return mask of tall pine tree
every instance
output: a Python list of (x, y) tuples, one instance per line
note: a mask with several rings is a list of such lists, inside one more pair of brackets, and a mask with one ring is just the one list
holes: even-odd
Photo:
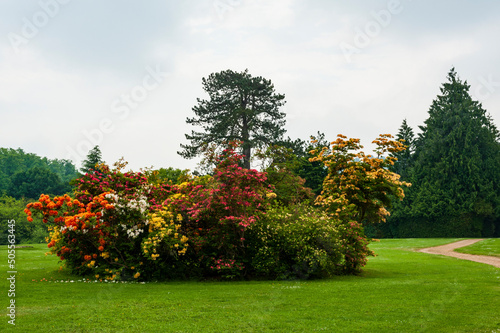
[(228, 70), (217, 73), (210, 74), (208, 78), (202, 78), (203, 88), (209, 95), (209, 100), (197, 99), (198, 105), (192, 107), (196, 117), (186, 119), (186, 123), (201, 127), (203, 131), (193, 131), (190, 135), (186, 133), (186, 139), (190, 140), (190, 144), (181, 144), (183, 151), (177, 153), (186, 158), (192, 158), (202, 153), (204, 147), (208, 144), (225, 145), (228, 141), (237, 140), (241, 141), (244, 158), (244, 168), (250, 168), (251, 152), (252, 148), (265, 146), (271, 143), (279, 142), (285, 132), (285, 114), (278, 110), (285, 103), (283, 94), (277, 94), (271, 81), (261, 77), (252, 77), (247, 70), (240, 73)]
[(448, 73), (448, 82), (443, 84), (441, 92), (433, 102), (429, 110), (429, 117), (420, 128), (422, 132), (418, 135), (410, 181), (413, 183), (410, 200), (411, 216), (406, 216), (414, 223), (412, 230), (418, 230), (426, 234), (417, 234), (413, 236), (446, 236), (463, 237), (490, 236), (498, 233), (500, 213), (500, 144), (498, 140), (498, 132), (490, 117), (479, 102), (473, 100), (469, 93), (469, 84), (460, 80), (454, 68)]

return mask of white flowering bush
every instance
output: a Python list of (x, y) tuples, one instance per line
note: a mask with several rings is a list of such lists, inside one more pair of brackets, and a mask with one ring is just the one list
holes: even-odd
[[(122, 232), (126, 233), (127, 237), (131, 239), (134, 239), (144, 232), (149, 222), (148, 217), (149, 208), (150, 206), (146, 197), (140, 190), (135, 193), (122, 197), (115, 193), (106, 194), (105, 198), (114, 206), (113, 217), (111, 217), (118, 221)], [(103, 209), (102, 213), (104, 217), (106, 213)]]

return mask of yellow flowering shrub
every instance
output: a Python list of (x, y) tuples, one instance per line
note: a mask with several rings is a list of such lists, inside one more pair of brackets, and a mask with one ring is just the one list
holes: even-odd
[(171, 212), (165, 209), (161, 209), (154, 213), (149, 215), (148, 222), (148, 237), (144, 238), (141, 244), (143, 255), (150, 260), (155, 261), (161, 256), (176, 256), (183, 255), (186, 253), (188, 246), (188, 237), (180, 233), (181, 224), (183, 217), (179, 214), (176, 216)]
[(321, 161), (328, 169), (328, 174), (323, 183), (323, 191), (316, 199), (316, 204), (322, 206), (331, 214), (344, 220), (354, 220), (360, 222), (378, 223), (385, 222), (389, 212), (386, 208), (391, 207), (391, 198), (397, 198), (402, 200), (404, 196), (403, 186), (410, 186), (411, 184), (400, 180), (400, 176), (389, 169), (397, 159), (391, 155), (383, 156), (387, 153), (396, 153), (406, 148), (401, 142), (392, 140), (391, 134), (382, 134), (373, 143), (378, 147), (374, 150), (378, 156), (365, 155), (365, 153), (359, 150), (363, 148), (359, 139), (348, 138), (339, 134), (336, 141), (331, 142), (331, 150), (326, 147), (319, 151), (311, 151), (315, 156), (310, 161)]

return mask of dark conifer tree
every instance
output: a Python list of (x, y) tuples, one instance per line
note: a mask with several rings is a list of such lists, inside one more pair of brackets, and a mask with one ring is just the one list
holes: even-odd
[(443, 84), (440, 95), (433, 102), (429, 110), (429, 116), (424, 125), (420, 126), (421, 132), (416, 141), (415, 160), (412, 172), (413, 193), (411, 214), (421, 220), (433, 221), (432, 236), (472, 236), (491, 235), (495, 225), (499, 226), (500, 208), (500, 145), (498, 141), (498, 132), (490, 117), (479, 102), (473, 100), (469, 93), (469, 84), (460, 80), (453, 68), (448, 75), (448, 82)]
[(102, 156), (102, 154), (98, 145), (97, 145), (92, 149), (90, 150), (85, 160), (83, 161), (81, 171), (83, 174), (88, 173), (92, 173), (95, 169), (96, 165), (103, 163)]
[(181, 144), (183, 151), (177, 153), (186, 158), (192, 158), (202, 153), (204, 147), (208, 144), (215, 144), (221, 146), (230, 141), (235, 140), (241, 141), (244, 158), (243, 166), (250, 169), (251, 150), (255, 147), (260, 147), (280, 141), (285, 131), (285, 114), (278, 110), (285, 103), (283, 94), (277, 94), (271, 81), (261, 77), (252, 77), (247, 70), (240, 73), (229, 70), (220, 72), (210, 74), (208, 78), (202, 78), (203, 89), (208, 93), (209, 99), (197, 99), (198, 105), (192, 107), (196, 117), (187, 118), (186, 122), (191, 125), (200, 126), (204, 131), (193, 131), (190, 135), (186, 133), (186, 138), (190, 140), (190, 144)]
[(397, 140), (403, 141), (404, 145), (406, 146), (406, 150), (393, 154), (391, 155), (398, 158), (393, 167), (393, 171), (399, 174), (404, 180), (408, 180), (409, 172), (413, 164), (413, 156), (415, 148), (415, 136), (413, 130), (407, 123), (406, 119), (404, 119), (396, 137)]

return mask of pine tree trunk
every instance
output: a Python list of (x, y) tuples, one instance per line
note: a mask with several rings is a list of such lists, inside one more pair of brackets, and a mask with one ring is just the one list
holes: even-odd
[(242, 145), (244, 158), (243, 159), (243, 167), (246, 169), (250, 169), (251, 150), (251, 146), (249, 140), (249, 136), (248, 121), (246, 116), (243, 117), (242, 135), (243, 143)]
[(246, 169), (250, 169), (251, 148), (249, 145), (244, 143), (243, 146), (243, 156), (244, 154), (243, 163), (243, 167)]

